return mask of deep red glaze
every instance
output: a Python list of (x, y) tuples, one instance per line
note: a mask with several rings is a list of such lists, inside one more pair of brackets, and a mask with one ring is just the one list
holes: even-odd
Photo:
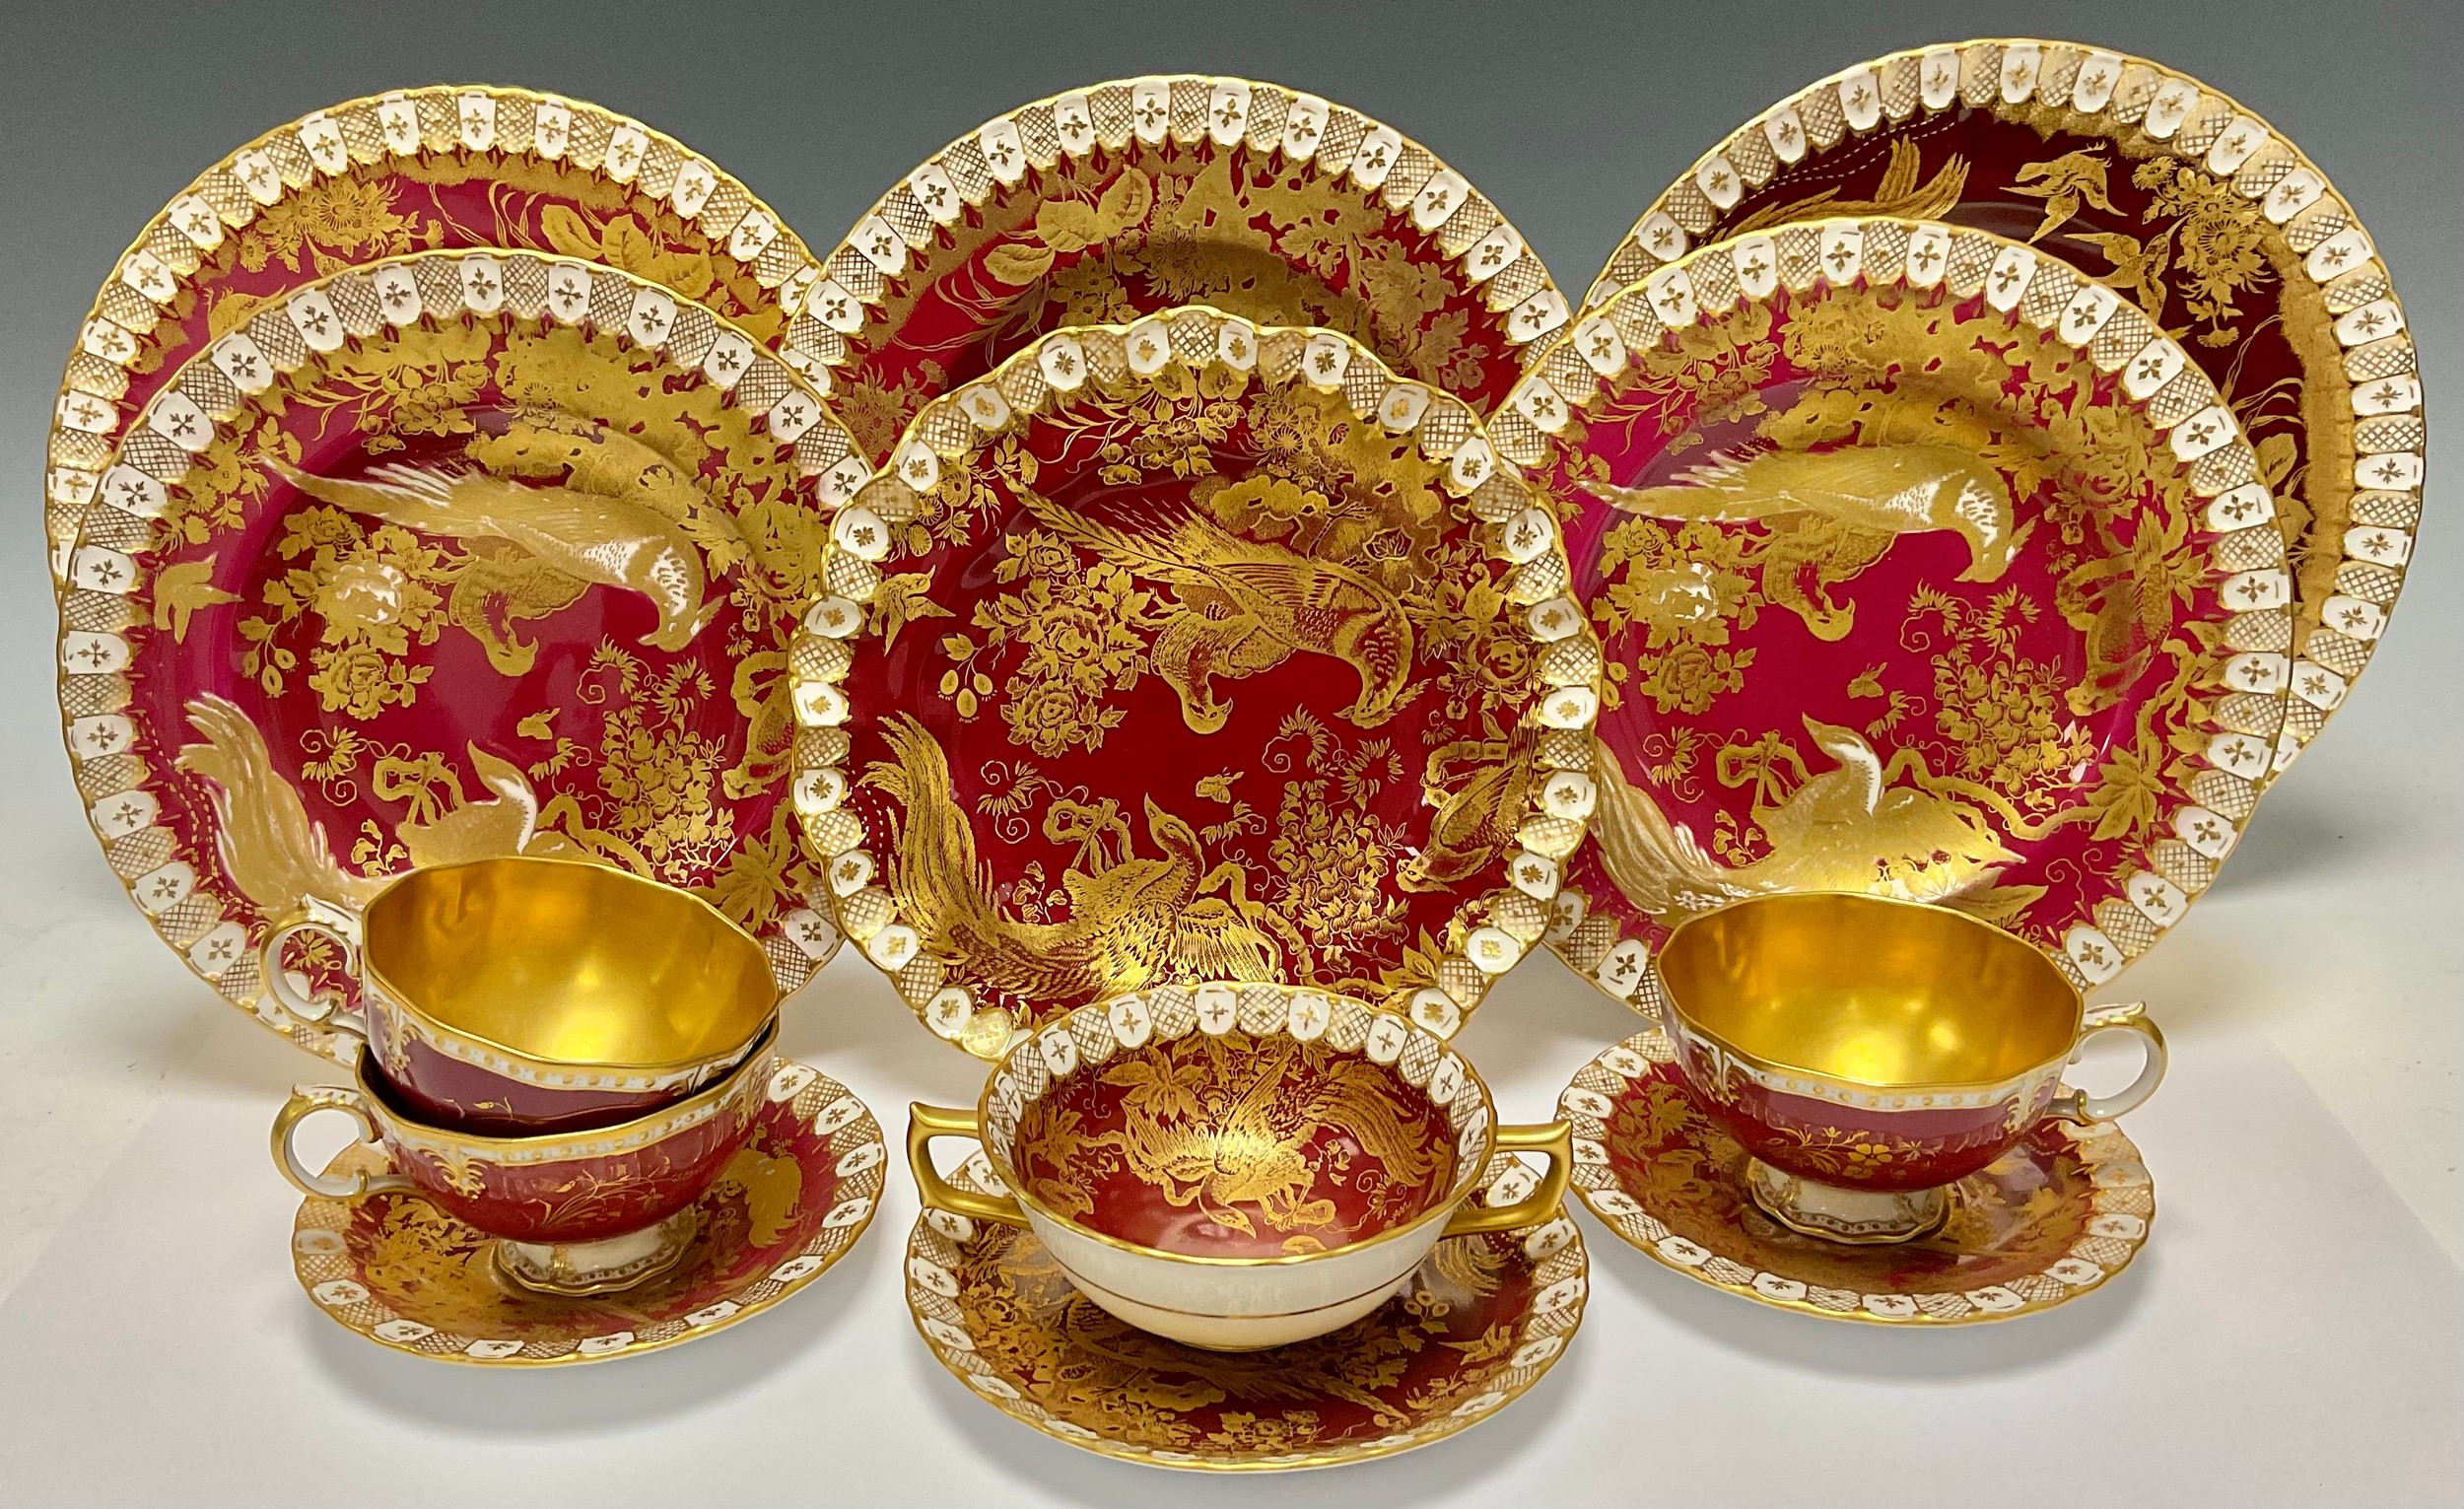
[[(2063, 701), (2090, 668), (2086, 636), (2058, 606), (2066, 564), (2124, 559), (2162, 509), (2153, 477), (2176, 476), (2181, 466), (2158, 443), (2131, 486), (2098, 504), (2110, 514), (2111, 544), (2064, 539), (2063, 510), (2081, 507), (2075, 484), (2052, 474), (2025, 485), (1998, 465), (2019, 524), (2036, 526), (1996, 580), (1959, 581), (1974, 559), (1968, 542), (1950, 528), (1898, 534), (1872, 564), (1824, 584), (1810, 566), (1786, 580), (1813, 602), (1854, 608), (1849, 632), (1828, 641), (1769, 591), (1782, 568), (1769, 568), (1759, 600), (1707, 646), (1678, 638), (1664, 659), (1641, 613), (1615, 628), (1606, 589), (1650, 593), (1656, 572), (1685, 591), (1700, 549), (1667, 560), (1608, 560), (1615, 531), (1653, 524), (1761, 545), (1768, 525), (1653, 520), (1615, 509), (1585, 481), (1629, 488), (1675, 484), (1713, 453), (1767, 450), (1751, 396), (1785, 413), (1821, 376), (1794, 366), (1784, 340), (1791, 325), (1836, 296), (1777, 293), (1766, 364), (1723, 356), (1720, 382), (1677, 394), (1647, 416), (1592, 408), (1553, 452), (1550, 488), (1575, 508), (1565, 529), (1578, 597), (1594, 603), (1612, 686), (1597, 727), (1629, 783), (1689, 836), (1706, 867), (1738, 886), (1874, 890), (1932, 901), (1923, 868), (1940, 862), (1941, 822), (1929, 827), (1897, 893), (1882, 873), (1787, 871), (1784, 863), (1818, 846), (1863, 843), (1867, 831), (1816, 819), (1798, 853), (1777, 852), (1760, 823), (1795, 800), (1903, 803), (1937, 817), (1950, 805), (1892, 762), (1922, 760), (1933, 776), (2000, 783), (2040, 832), (2016, 835), (2006, 815), (1971, 794), (1959, 798), (2012, 858), (1981, 860), (2005, 895), (2039, 886), (2042, 894), (1994, 920), (2049, 950), (2141, 867), (2186, 797), (2169, 786), (2152, 796), (2149, 818), (2112, 834), (2085, 808), (2119, 760), (2134, 760), (2151, 704), (2162, 758), (2207, 743), (2206, 709), (2173, 696), (2176, 661), (2157, 646), (2190, 643), (2185, 624), (2227, 620), (2195, 499), (2181, 504), (2188, 527), (2166, 558), (2197, 563), (2158, 636), (2137, 627), (2127, 644), (2139, 658), (2108, 704), (2079, 717)], [(1608, 829), (1596, 817), (1593, 837), (1568, 863), (1567, 879), (1593, 907), (1656, 948), (1671, 925), (1623, 896), (1602, 857)], [(1982, 302), (1901, 290), (1900, 306), (1956, 312), (1962, 341), (2017, 325)], [(1865, 796), (1866, 775), (1819, 743), (1811, 719), (1862, 740), (1884, 777), (1877, 799)], [(2086, 410), (2126, 404), (2116, 376), (2089, 373)], [(1721, 687), (1718, 655), (1740, 657), (1741, 686)], [(2034, 426), (2021, 406), (1997, 417), (2024, 437)], [(1667, 699), (1644, 683), (1653, 659), (1666, 666)], [(1905, 392), (1929, 394), (1925, 376), (1900, 374)], [(1778, 857), (1780, 872), (1758, 880), (1753, 865)], [(1751, 748), (1767, 737), (1775, 754), (1765, 766)], [(2016, 373), (2000, 397), (2011, 403), (2020, 390)], [(2063, 441), (2037, 436), (2059, 455)]]
[(417, 1181), (426, 1197), (448, 1213), (493, 1236), (527, 1242), (587, 1242), (636, 1232), (665, 1219), (697, 1199), (744, 1142), (763, 1104), (766, 1071), (758, 1064), (742, 1073), (709, 1118), (650, 1142), (601, 1155), (522, 1163), (486, 1161), (485, 1149), (458, 1170), (445, 1157), (407, 1145), (400, 1133), (401, 1114), (392, 1107), (379, 1106), (379, 1132), (394, 1169)]
[[(1100, 1066), (1084, 1067), (1030, 1105), (1016, 1132), (1022, 1175), (1046, 1204), (1101, 1235), (1160, 1251), (1206, 1258), (1273, 1258), (1363, 1243), (1410, 1222), (1448, 1196), (1455, 1174), (1455, 1134), (1444, 1111), (1393, 1070), (1374, 1067), (1365, 1058), (1323, 1051), (1295, 1058), (1274, 1087), (1220, 1078), (1193, 1081), (1185, 1061), (1168, 1056), (1164, 1046), (1121, 1054)], [(1341, 1061), (1382, 1078), (1403, 1113), (1392, 1124), (1436, 1160), (1433, 1171), (1417, 1179), (1400, 1174), (1363, 1143), (1364, 1119), (1331, 1122), (1326, 1068)], [(1158, 1121), (1156, 1086), (1168, 1077), (1187, 1086), (1191, 1112)], [(1167, 1180), (1142, 1178), (1132, 1148), (1171, 1149)], [(1226, 1035), (1235, 1054), (1294, 1045)], [(1294, 1219), (1294, 1206), (1322, 1202), (1326, 1219)], [(1259, 1138), (1297, 1134), (1262, 1153)], [(1228, 1196), (1272, 1186), (1278, 1197)], [(1075, 1154), (1059, 1163), (1047, 1154), (1074, 1144)]]
[(2012, 1096), (1983, 1107), (1872, 1110), (1766, 1088), (1740, 1074), (1730, 1074), (1723, 1094), (1711, 1091), (1718, 1073), (1709, 1052), (1681, 1031), (1677, 1036), (1680, 1064), (1695, 1102), (1753, 1154), (1781, 1171), (1828, 1184), (1883, 1191), (1919, 1190), (1951, 1184), (1991, 1164), (2037, 1121), (2059, 1087), (2050, 1077), (2015, 1122)]
[[(1029, 170), (1017, 185), (996, 185), (984, 206), (965, 208), (957, 225), (939, 228), (849, 340), (852, 362), (837, 400), (852, 431), (879, 462), (923, 403), (984, 374), (1045, 332), (1070, 324), (1117, 323), (1185, 304), (1205, 303), (1263, 323), (1327, 325), (1361, 340), (1399, 372), (1487, 412), (1520, 376), (1519, 349), (1507, 339), (1508, 310), (1493, 311), (1428, 233), (1370, 193), (1342, 184), (1292, 194), (1297, 187), (1330, 184), (1324, 175), (1249, 146), (1132, 142), (1120, 149), (1097, 148), (1089, 161)], [(1213, 181), (1209, 171), (1226, 154), (1254, 208), (1237, 235), (1217, 222), (1198, 238), (1174, 229), (1175, 205), (1157, 193), (1147, 214), (1099, 240), (1059, 251), (1039, 232), (1039, 208), (1054, 200), (1093, 207), (1131, 169), (1159, 187), (1172, 180)], [(1047, 267), (1023, 286), (999, 276), (987, 265), (1019, 267), (1022, 256)], [(1280, 214), (1260, 202), (1290, 204)]]
[(412, 251), (442, 248), (525, 250), (622, 268), (712, 309), (766, 342), (783, 332), (787, 319), (778, 300), (700, 227), (640, 187), (526, 154), (455, 150), (424, 153), (412, 164), (388, 158), (293, 190), (207, 253), (152, 332), (140, 338), (128, 388), (116, 406), (123, 417), (136, 415), (184, 364), (258, 309), (331, 273)]
[[(1375, 549), (1352, 565), (1443, 606), (1435, 622), (1415, 616), (1409, 685), (1369, 727), (1342, 715), (1364, 696), (1364, 673), (1337, 654), (1300, 650), (1255, 675), (1214, 670), (1211, 697), (1229, 708), (1220, 729), (1198, 733), (1151, 656), (1170, 619), (1222, 611), (1146, 569), (1130, 574), (1046, 528), (992, 468), (978, 467), (967, 540), (883, 562), (891, 580), (922, 573), (940, 615), (909, 614), (885, 650), (878, 634), (859, 639), (845, 689), (851, 709), (850, 798), (894, 895), (927, 888), (898, 857), (916, 798), (894, 804), (869, 772), (899, 763), (888, 732), (912, 720), (939, 745), (994, 904), (1015, 925), (1085, 923), (1075, 906), (1094, 893), (1134, 902), (1145, 923), (1121, 930), (1109, 971), (993, 970), (918, 920), (924, 952), (954, 958), (950, 980), (1030, 1021), (1154, 983), (1240, 978), (1313, 983), (1376, 1000), (1427, 979), (1458, 910), (1496, 887), (1513, 841), (1509, 824), (1425, 859), (1436, 810), (1423, 783), (1435, 775), (1444, 796), (1497, 766), (1530, 698), (1531, 648), (1516, 611), (1490, 590), (1484, 614), (1462, 608), (1464, 580), (1500, 581), (1456, 500), (1413, 530), (1379, 525)], [(1107, 482), (1087, 414), (1073, 407), (1027, 424), (1017, 444), (1040, 463), (1033, 488), (1067, 514), (1123, 531), (1170, 540), (1178, 519), (1214, 516), (1183, 478)], [(1237, 483), (1259, 464), (1254, 383), (1227, 434), (1205, 447), (1214, 476)], [(1158, 944), (1166, 918), (1214, 915), (1248, 939), (1245, 949)], [(1275, 551), (1303, 538), (1265, 516), (1232, 532)], [(1231, 918), (1234, 883), (1275, 916)], [(981, 613), (1020, 619), (996, 653)], [(1108, 655), (1111, 673), (1076, 676)]]
[[(407, 1036), (403, 1042), (404, 1068), (384, 1075), (387, 1091), (407, 1110), (432, 1123), (490, 1136), (510, 1136), (607, 1126), (692, 1095), (700, 1086), (684, 1082), (662, 1090), (629, 1092), (539, 1085), (516, 1080), (443, 1053), (416, 1036)], [(371, 1021), (377, 1042), (383, 1042), (383, 1022)]]
[[(131, 712), (163, 824), (252, 937), (290, 901), (258, 904), (220, 868), (213, 782), (180, 768), (179, 753), (205, 732), (190, 720), (193, 698), (227, 698), (261, 736), (274, 775), (295, 792), (342, 871), (374, 877), (410, 867), (397, 830), (496, 804), (505, 834), (518, 837), (519, 813), (472, 753), (488, 755), (527, 788), (538, 808), (527, 852), (577, 855), (587, 849), (658, 881), (700, 892), (753, 933), (775, 935), (803, 875), (786, 796), (787, 723), (776, 674), (746, 660), (784, 646), (794, 605), (759, 574), (790, 563), (761, 554), (709, 580), (704, 601), (720, 603), (717, 616), (676, 652), (642, 643), (659, 624), (648, 595), (596, 583), (546, 616), (507, 619), (499, 602), (487, 609), (500, 633), (536, 648), (526, 672), (502, 671), (474, 635), (439, 618), (432, 643), (413, 636), (391, 664), (426, 674), (409, 702), (326, 704), (311, 676), (333, 626), (314, 599), (260, 646), (242, 632), (243, 621), (275, 619), (271, 595), (293, 590), (317, 558), (305, 533), (284, 546), (290, 526), (348, 520), (371, 538), (382, 527), (423, 551), (481, 556), (492, 542), (433, 540), (331, 508), (269, 473), (260, 492), (237, 495), (238, 524), (199, 543), (166, 528), (146, 563), (157, 584), (152, 615), (132, 630)], [(341, 393), (321, 402), (289, 401), (276, 424), (300, 445), (299, 466), (312, 474), (352, 478), (382, 462), (459, 465), (466, 436), (382, 435), (392, 448), (372, 447), (353, 420), (365, 398)], [(707, 496), (803, 524), (816, 509), (787, 465), (756, 478), (733, 470), (716, 447), (703, 462)], [(492, 363), (473, 382), (464, 411), (482, 436), (502, 432), (518, 409)], [(358, 997), (337, 950), (314, 942), (293, 946), (291, 962), (322, 991)], [(160, 591), (163, 572), (199, 570), (219, 599), (174, 614)], [(674, 440), (655, 426), (610, 432), (659, 450)], [(576, 418), (590, 419), (590, 395), (575, 394)], [(671, 369), (651, 383), (685, 383)]]

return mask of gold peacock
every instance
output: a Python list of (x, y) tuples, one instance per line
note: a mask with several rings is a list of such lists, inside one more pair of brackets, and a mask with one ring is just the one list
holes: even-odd
[[(1833, 604), (1821, 589), (1874, 564), (1900, 534), (1939, 531), (1956, 532), (1967, 544), (1971, 563), (1956, 580), (1982, 583), (2001, 580), (2033, 529), (2033, 520), (2015, 526), (2013, 499), (2000, 474), (1979, 456), (1956, 447), (1924, 443), (1882, 446), (1845, 446), (1823, 451), (1768, 450), (1742, 460), (1722, 455), (1683, 471), (1675, 484), (1636, 488), (1590, 483), (1595, 494), (1621, 511), (1669, 520), (1768, 523), (1773, 533), (1759, 560), (1766, 596), (1797, 611), (1817, 639), (1842, 639), (1852, 627), (1854, 606)], [(1811, 568), (1817, 583), (1811, 594), (1800, 584), (1800, 575)]]
[(1338, 715), (1363, 727), (1375, 727), (1394, 716), (1406, 700), (1415, 637), (1400, 597), (1376, 581), (1340, 563), (1313, 558), (1278, 545), (1241, 538), (1196, 513), (1186, 514), (1157, 533), (1130, 532), (1094, 522), (1025, 488), (1020, 499), (1035, 518), (1063, 538), (1137, 576), (1164, 582), (1173, 588), (1177, 607), (1152, 644), (1150, 662), (1179, 697), (1188, 727), (1208, 734), (1224, 726), (1231, 704), (1216, 699), (1213, 681), (1244, 678), (1273, 668), (1298, 651), (1343, 659), (1357, 672), (1361, 691)]
[(598, 493), (558, 486), (534, 486), (480, 470), (391, 463), (375, 467), (364, 480), (317, 476), (271, 457), (267, 467), (310, 496), (335, 507), (372, 516), (434, 538), (506, 541), (570, 578), (645, 595), (657, 611), (657, 626), (642, 643), (668, 652), (684, 649), (724, 604), (724, 598), (706, 601), (708, 582), (701, 554), (686, 531), (648, 496), (658, 480), (639, 476), (627, 493)]
[(1647, 791), (1626, 782), (1616, 754), (1603, 743), (1595, 751), (1600, 795), (1593, 826), (1605, 868), (1629, 902), (1653, 916), (1706, 910), (1751, 895), (1810, 890), (1861, 891), (1925, 902), (1949, 901), (1992, 885), (2001, 868), (2019, 857), (1961, 801), (1919, 787), (1890, 784), (1920, 757), (1904, 749), (1886, 766), (1860, 733), (1806, 717), (1807, 731), (1839, 768), (1811, 776), (1783, 801), (1755, 812), (1770, 853), (1749, 864), (1731, 868), (1705, 855), (1686, 827), (1671, 823)]
[(984, 985), (1040, 1006), (1063, 1006), (1131, 991), (1157, 979), (1277, 979), (1283, 974), (1267, 911), (1247, 896), (1242, 866), (1229, 862), (1207, 868), (1195, 828), (1146, 799), (1147, 833), (1161, 857), (1122, 856), (1100, 869), (1064, 871), (1070, 916), (1060, 923), (1027, 923), (1005, 915), (997, 903), (943, 751), (931, 734), (910, 716), (886, 720), (882, 732), (895, 758), (870, 764), (861, 780), (904, 807), (895, 873), (902, 915), (932, 953), (962, 959), (969, 974)]

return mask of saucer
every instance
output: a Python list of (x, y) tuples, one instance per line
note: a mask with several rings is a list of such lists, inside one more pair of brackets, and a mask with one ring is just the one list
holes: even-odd
[(1746, 1152), (1698, 1111), (1675, 1063), (1671, 1040), (1656, 1029), (1638, 1033), (1582, 1067), (1560, 1099), (1560, 1113), (1575, 1129), (1573, 1183), (1592, 1211), (1617, 1235), (1666, 1266), (1706, 1283), (1769, 1305), (1832, 1319), (1925, 1327), (1978, 1323), (2048, 1310), (2093, 1288), (2129, 1265), (2146, 1239), (2156, 1211), (2152, 1181), (2135, 1145), (2110, 1122), (2078, 1128), (2047, 1119), (1994, 1165), (1952, 1187), (1952, 1211), (1933, 1236), (1886, 1246), (1847, 1246), (1794, 1233), (1762, 1213), (1746, 1193)]
[[(1443, 1240), (1407, 1281), (1408, 1293), (1348, 1328), (1310, 1340), (1249, 1353), (1203, 1351), (1137, 1331), (1080, 1296), (1032, 1233), (928, 1210), (912, 1230), (907, 1256), (908, 1301), (917, 1326), (942, 1364), (998, 1408), (1045, 1433), (1101, 1455), (1162, 1467), (1212, 1472), (1260, 1472), (1342, 1465), (1394, 1455), (1464, 1430), (1526, 1393), (1559, 1356), (1582, 1319), (1588, 1281), (1588, 1259), (1574, 1221), (1561, 1210), (1553, 1220), (1523, 1230)], [(1533, 1176), (1504, 1157), (1491, 1164), (1491, 1198), (1521, 1198)], [(980, 1152), (952, 1180), (965, 1188), (990, 1187)]]
[[(353, 1204), (313, 1198), (303, 1203), (291, 1239), (295, 1271), (311, 1298), (334, 1320), (376, 1342), (421, 1356), (500, 1367), (559, 1365), (644, 1352), (708, 1335), (773, 1306), (807, 1284), (856, 1245), (875, 1212), (886, 1157), (879, 1127), (853, 1092), (808, 1065), (782, 1061), (746, 1145), (687, 1214), (699, 1227), (680, 1263), (666, 1273), (621, 1292), (571, 1297), (521, 1290), (498, 1275), (493, 1240), (415, 1196), (377, 1194)], [(327, 1177), (383, 1170), (382, 1153), (355, 1144), (326, 1167)]]

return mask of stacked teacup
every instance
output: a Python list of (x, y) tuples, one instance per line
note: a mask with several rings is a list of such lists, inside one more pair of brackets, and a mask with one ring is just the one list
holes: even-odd
[[(349, 1200), (411, 1190), (494, 1239), (499, 1272), (527, 1287), (559, 1293), (597, 1293), (641, 1282), (673, 1267), (694, 1237), (690, 1207), (746, 1140), (771, 1071), (778, 992), (763, 948), (700, 898), (603, 865), (542, 857), (508, 857), (410, 870), (353, 915), (320, 908), (292, 915), (270, 930), (262, 949), (269, 988), (289, 1012), (361, 1038), (353, 1084), (297, 1089), (273, 1124), (273, 1157), (293, 1184), (308, 1195)], [(365, 1141), (382, 1145), (392, 1172), (312, 1173), (292, 1145), (296, 1128), (321, 1110), (351, 1116)], [(364, 1030), (346, 1024), (332, 1001), (311, 1000), (282, 968), (286, 945), (309, 933), (338, 945), (356, 982)]]

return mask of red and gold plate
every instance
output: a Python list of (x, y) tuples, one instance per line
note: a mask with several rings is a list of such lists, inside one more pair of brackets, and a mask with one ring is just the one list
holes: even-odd
[(1891, 53), (1823, 79), (1751, 120), (1661, 195), (1620, 245), (1587, 299), (1595, 307), (1693, 246), (1797, 222), (1877, 215), (1938, 220), (2025, 240), (2128, 299), (2148, 319), (2175, 335), (2248, 432), (2294, 578), (2288, 648), (2295, 657), (2278, 769), (2319, 730), (2372, 653), (2402, 583), (2422, 503), (2426, 412), (2411, 335), (2375, 243), (2315, 164), (2267, 123), (2208, 85), (2151, 61), (2054, 40), (1991, 39)]
[(1575, 584), (1608, 648), (1594, 842), (1571, 864), (1550, 934), (1562, 957), (1624, 999), (1644, 990), (1648, 955), (1678, 917), (1750, 895), (1813, 890), (1861, 891), (1965, 908), (2040, 944), (2084, 987), (2102, 984), (2181, 917), (2229, 853), (2266, 778), (2287, 696), (2291, 578), (2256, 455), (2213, 383), (2129, 303), (2025, 244), (1931, 223), (1871, 219), (1789, 226), (1693, 251), (1608, 301), (1508, 401), (1532, 428), (1500, 448), (1540, 470), (1564, 507)]
[(2127, 1268), (2147, 1238), (2155, 1215), (2154, 1186), (2135, 1146), (2112, 1122), (2081, 1127), (2043, 1120), (1998, 1161), (1951, 1186), (1951, 1212), (1939, 1230), (1915, 1240), (1856, 1246), (1793, 1231), (1763, 1212), (1747, 1188), (1748, 1151), (1703, 1112), (1677, 1063), (1675, 1045), (1655, 1028), (1608, 1050), (1577, 1072), (1558, 1106), (1574, 1132), (1573, 1188), (1595, 1216), (1626, 1242), (1679, 1273), (1757, 1302), (1825, 1318), (1922, 1328), (1985, 1322), (2043, 1312), (2092, 1290)]
[[(906, 1296), (913, 1320), (941, 1364), (997, 1409), (1051, 1436), (1101, 1455), (1162, 1467), (1210, 1472), (1287, 1471), (1374, 1460), (1427, 1444), (1485, 1420), (1530, 1390), (1561, 1354), (1581, 1321), (1588, 1288), (1588, 1259), (1574, 1222), (1561, 1208), (1555, 1218), (1530, 1228), (1443, 1240), (1383, 1308), (1341, 1330), (1290, 1345), (1241, 1353), (1203, 1350), (1137, 1331), (1079, 1294), (1033, 1233), (926, 1210), (910, 1232)], [(1533, 1188), (1529, 1171), (1502, 1155), (1486, 1171), (1491, 1186), (1512, 1179), (1514, 1200)], [(998, 1187), (980, 1151), (952, 1181), (980, 1191)]]
[(1525, 481), (1500, 465), (1465, 403), (1396, 376), (1348, 337), (1188, 309), (1126, 327), (1082, 327), (1042, 337), (986, 377), (926, 406), (883, 474), (835, 516), (823, 597), (791, 651), (797, 719), (795, 799), (842, 924), (935, 1032), (992, 1057), (1019, 1027), (1153, 983), (1229, 980), (1307, 983), (1389, 1005), (1449, 1036), (1494, 979), (1540, 939), (1561, 860), (1581, 834), (1600, 655), (1570, 598), (1554, 521)]
[(266, 133), (205, 171), (152, 221), (123, 255), (87, 317), (67, 369), (51, 431), (46, 512), (55, 584), (68, 582), (76, 531), (140, 416), (185, 362), (211, 349), (244, 360), (247, 345), (290, 344), (315, 331), (247, 338), (258, 315), (314, 322), (321, 306), (293, 302), (303, 288), (343, 270), (421, 250), (521, 250), (622, 270), (711, 309), (826, 382), (816, 358), (790, 338), (795, 300), (819, 274), (810, 252), (749, 190), (680, 144), (634, 121), (582, 102), (515, 89), (435, 86), (346, 102)]
[(842, 410), (871, 459), (884, 458), (923, 403), (982, 377), (1038, 336), (1064, 325), (1123, 323), (1171, 307), (1203, 302), (1263, 324), (1331, 326), (1357, 338), (1399, 373), (1488, 410), (1511, 384), (1531, 344), (1561, 327), (1568, 309), (1540, 262), (1492, 203), (1426, 150), (1386, 126), (1314, 96), (1231, 78), (1173, 76), (1105, 83), (1019, 107), (952, 143), (886, 195), (830, 256), (804, 310), (827, 324), (828, 360), (840, 373)]
[[(269, 919), (311, 899), (348, 912), (404, 866), (519, 852), (594, 858), (703, 895), (763, 940), (783, 991), (799, 986), (836, 944), (786, 804), (792, 727), (784, 670), (797, 612), (816, 590), (826, 507), (866, 473), (814, 388), (718, 314), (627, 273), (530, 254), (416, 251), (312, 281), (247, 326), (255, 337), (191, 360), (154, 393), (121, 446), (118, 481), (88, 507), (62, 610), (60, 703), (80, 789), (112, 865), (163, 936), (226, 996), (315, 1048), (320, 1036), (264, 1003), (257, 951)], [(337, 953), (295, 949), (295, 965), (314, 985), (348, 992)]]
[[(875, 1211), (888, 1161), (879, 1129), (869, 1111), (842, 1085), (806, 1065), (782, 1060), (771, 1074), (749, 1139), (688, 1212), (696, 1227), (678, 1266), (632, 1287), (599, 1295), (560, 1295), (522, 1287), (498, 1271), (494, 1241), (416, 1195), (376, 1194), (353, 1202), (310, 1198), (301, 1205), (291, 1243), (294, 1271), (312, 1300), (336, 1322), (382, 1344), (427, 1358), (504, 1367), (572, 1364), (645, 1352), (714, 1333), (779, 1303), (814, 1280), (856, 1245)], [(355, 1144), (323, 1171), (329, 1178), (386, 1171), (382, 1152)]]

